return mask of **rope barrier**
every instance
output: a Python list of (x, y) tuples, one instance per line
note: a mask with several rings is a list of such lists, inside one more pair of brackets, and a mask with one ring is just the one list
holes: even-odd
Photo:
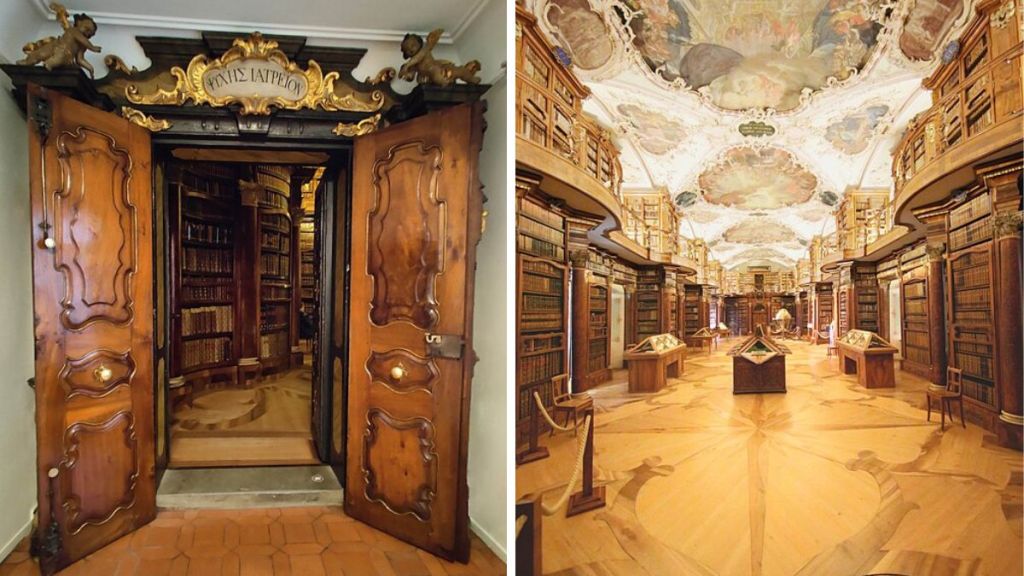
[(577, 438), (578, 448), (578, 452), (574, 468), (569, 481), (562, 495), (554, 506), (549, 506), (543, 503), (541, 505), (542, 511), (544, 515), (549, 516), (553, 515), (565, 505), (569, 498), (582, 470), (588, 437), (590, 429), (591, 414), (587, 414), (584, 421), (583, 428), (583, 433)]
[(555, 423), (554, 421), (547, 411), (540, 397), (538, 392), (534, 391), (533, 395), (539, 411), (550, 426), (560, 431), (570, 431), (574, 428), (567, 426), (563, 427)]

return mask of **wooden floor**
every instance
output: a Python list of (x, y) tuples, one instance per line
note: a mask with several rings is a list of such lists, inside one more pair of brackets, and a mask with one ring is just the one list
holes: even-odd
[(182, 405), (174, 412), (171, 433), (170, 455), (172, 467), (296, 465), (319, 463), (312, 441), (311, 430), (311, 369), (306, 365), (280, 375), (269, 377), (253, 388), (213, 390), (201, 393), (188, 405)]
[[(734, 396), (731, 392), (731, 358), (724, 355), (727, 343), (712, 355), (690, 354), (682, 377), (657, 395), (630, 395), (625, 388), (625, 372), (616, 373), (616, 383), (595, 390), (597, 483), (607, 486), (607, 507), (567, 519), (563, 512), (543, 518), (544, 573), (598, 575), (857, 575), (883, 573), (932, 576), (982, 574), (997, 576), (1022, 574), (1022, 454), (996, 447), (990, 434), (970, 424), (939, 429), (938, 416), (925, 422), (924, 380), (897, 369), (895, 390), (868, 390), (857, 386), (856, 377), (840, 375), (836, 358), (825, 359), (826, 347), (786, 341), (794, 353), (787, 357), (788, 394)], [(560, 496), (574, 461), (575, 439), (568, 432), (543, 441), (551, 450), (551, 458), (517, 467), (516, 495), (541, 494), (549, 504)]]
[[(60, 572), (60, 576), (398, 576), (497, 575), (505, 573), (505, 564), (476, 538), (472, 540), (471, 556), (469, 565), (449, 563), (345, 516), (340, 508), (285, 508), (281, 509), (162, 511), (154, 522)], [(0, 565), (0, 576), (39, 576), (38, 565), (27, 556), (27, 540)]]

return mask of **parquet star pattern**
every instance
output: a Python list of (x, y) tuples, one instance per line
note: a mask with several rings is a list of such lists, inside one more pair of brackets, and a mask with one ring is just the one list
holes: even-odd
[[(344, 515), (339, 507), (301, 507), (275, 509), (161, 511), (152, 523), (59, 572), (59, 576), (420, 576), (468, 576), (506, 574), (505, 564), (477, 538), (473, 537), (469, 565), (446, 562)], [(27, 540), (0, 565), (0, 576), (38, 576), (38, 565), (28, 557)]]
[[(683, 377), (655, 395), (630, 395), (626, 390), (624, 371), (616, 373), (615, 383), (594, 390), (596, 410), (596, 483), (606, 485), (608, 507), (568, 519), (562, 513), (544, 518), (544, 571), (551, 574), (614, 575), (849, 575), (885, 572), (920, 575), (1021, 574), (1023, 545), (1021, 526), (1022, 454), (997, 447), (988, 432), (970, 424), (965, 431), (958, 422), (940, 432), (937, 414), (929, 424), (925, 419), (925, 380), (897, 369), (895, 390), (868, 390), (857, 386), (856, 377), (840, 375), (836, 358), (825, 358), (826, 347), (787, 341), (794, 353), (787, 357), (787, 394), (732, 395), (732, 359), (724, 354), (727, 344), (710, 356), (690, 354)], [(559, 496), (571, 471), (576, 445), (571, 433), (542, 439), (553, 456), (517, 468), (517, 496), (542, 493), (548, 503)]]

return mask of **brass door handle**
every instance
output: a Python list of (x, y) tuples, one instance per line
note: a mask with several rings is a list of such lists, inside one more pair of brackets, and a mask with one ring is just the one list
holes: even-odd
[(94, 372), (95, 379), (100, 382), (108, 382), (112, 378), (113, 374), (112, 370), (108, 367), (104, 365), (100, 365)]

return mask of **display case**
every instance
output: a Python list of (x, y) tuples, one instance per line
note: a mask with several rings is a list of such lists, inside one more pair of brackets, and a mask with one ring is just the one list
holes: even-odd
[(759, 325), (754, 328), (753, 334), (745, 338), (730, 349), (727, 354), (733, 358), (733, 394), (780, 392), (786, 393), (785, 356), (791, 353), (789, 348), (772, 339), (763, 325)]
[(898, 351), (895, 347), (875, 333), (862, 330), (854, 329), (849, 331), (837, 341), (840, 364), (843, 374), (857, 374), (859, 384), (866, 388), (890, 388), (895, 386), (894, 367), (894, 356)]
[(683, 374), (687, 345), (672, 334), (665, 333), (647, 337), (625, 352), (624, 358), (628, 362), (629, 374), (629, 392), (657, 392), (666, 386), (668, 378), (676, 378)]

